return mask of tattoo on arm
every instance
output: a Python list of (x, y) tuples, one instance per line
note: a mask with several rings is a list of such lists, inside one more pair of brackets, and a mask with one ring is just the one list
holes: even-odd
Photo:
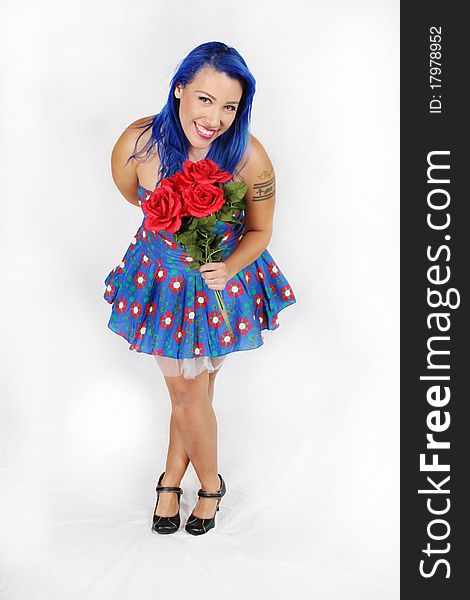
[(258, 177), (262, 182), (253, 184), (253, 201), (258, 201), (267, 200), (271, 198), (275, 195), (275, 177), (272, 170), (270, 171), (264, 170)]

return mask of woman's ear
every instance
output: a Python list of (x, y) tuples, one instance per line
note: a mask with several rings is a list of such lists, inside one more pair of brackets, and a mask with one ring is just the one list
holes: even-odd
[(181, 84), (177, 83), (174, 89), (174, 94), (177, 99), (179, 99), (181, 94)]

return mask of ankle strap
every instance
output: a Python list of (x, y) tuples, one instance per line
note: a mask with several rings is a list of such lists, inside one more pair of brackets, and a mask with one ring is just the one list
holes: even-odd
[(199, 489), (198, 494), (199, 497), (210, 498), (222, 498), (225, 492), (225, 483), (220, 474), (218, 474), (218, 475), (220, 482), (220, 487), (218, 491), (216, 492), (211, 492), (203, 491), (202, 488)]
[(222, 491), (216, 492), (206, 492), (201, 489), (198, 491), (198, 495), (199, 497), (210, 498), (218, 498), (222, 497)]
[(183, 494), (183, 490), (179, 487), (169, 487), (157, 485), (156, 487), (156, 491), (159, 492), (171, 492), (179, 494)]
[(183, 489), (182, 491), (181, 487), (161, 486), (160, 484), (165, 474), (165, 470), (160, 476), (157, 483), (156, 490), (158, 492), (170, 492), (179, 494), (183, 494)]

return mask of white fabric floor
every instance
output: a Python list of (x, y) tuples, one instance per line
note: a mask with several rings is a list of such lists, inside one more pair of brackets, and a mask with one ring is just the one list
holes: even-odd
[[(2, 451), (0, 515), (1, 600), (145, 600), (174, 593), (176, 598), (284, 598), (334, 600), (395, 600), (398, 596), (398, 491), (396, 487), (394, 418), (388, 417), (386, 430), (379, 430), (384, 406), (373, 397), (373, 381), (356, 382), (358, 389), (350, 393), (345, 380), (331, 377), (326, 363), (318, 366), (317, 392), (304, 387), (296, 388), (288, 408), (278, 393), (288, 379), (280, 364), (271, 377), (269, 363), (282, 342), (291, 345), (294, 325), (284, 312), (284, 330), (270, 333), (263, 348), (256, 350), (257, 366), (248, 394), (240, 369), (247, 370), (255, 355), (248, 352), (229, 357), (217, 379), (213, 406), (218, 418), (219, 470), (228, 485), (212, 530), (198, 538), (184, 532), (184, 524), (196, 502), (199, 484), (191, 464), (182, 480), (181, 529), (175, 534), (164, 536), (150, 531), (156, 498), (155, 485), (164, 466), (170, 408), (164, 381), (152, 358), (116, 350), (120, 362), (61, 395), (67, 377), (58, 377), (53, 396), (39, 402), (32, 392), (24, 407), (10, 405), (2, 424)], [(366, 413), (375, 430), (360, 418)], [(94, 369), (90, 357), (82, 369)], [(41, 377), (40, 369), (32, 373), (34, 381)], [(383, 395), (392, 395), (385, 384)], [(355, 408), (362, 402), (361, 414)]]

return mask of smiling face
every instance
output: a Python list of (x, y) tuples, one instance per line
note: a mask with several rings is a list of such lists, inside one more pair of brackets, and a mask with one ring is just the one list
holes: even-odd
[(190, 144), (189, 155), (190, 159), (196, 161), (205, 157), (213, 140), (223, 134), (231, 125), (234, 121), (243, 92), (242, 84), (236, 79), (229, 78), (226, 74), (209, 67), (206, 67), (198, 71), (192, 82), (183, 87), (179, 83), (174, 88), (175, 97), (180, 99), (179, 116), (183, 130)]

